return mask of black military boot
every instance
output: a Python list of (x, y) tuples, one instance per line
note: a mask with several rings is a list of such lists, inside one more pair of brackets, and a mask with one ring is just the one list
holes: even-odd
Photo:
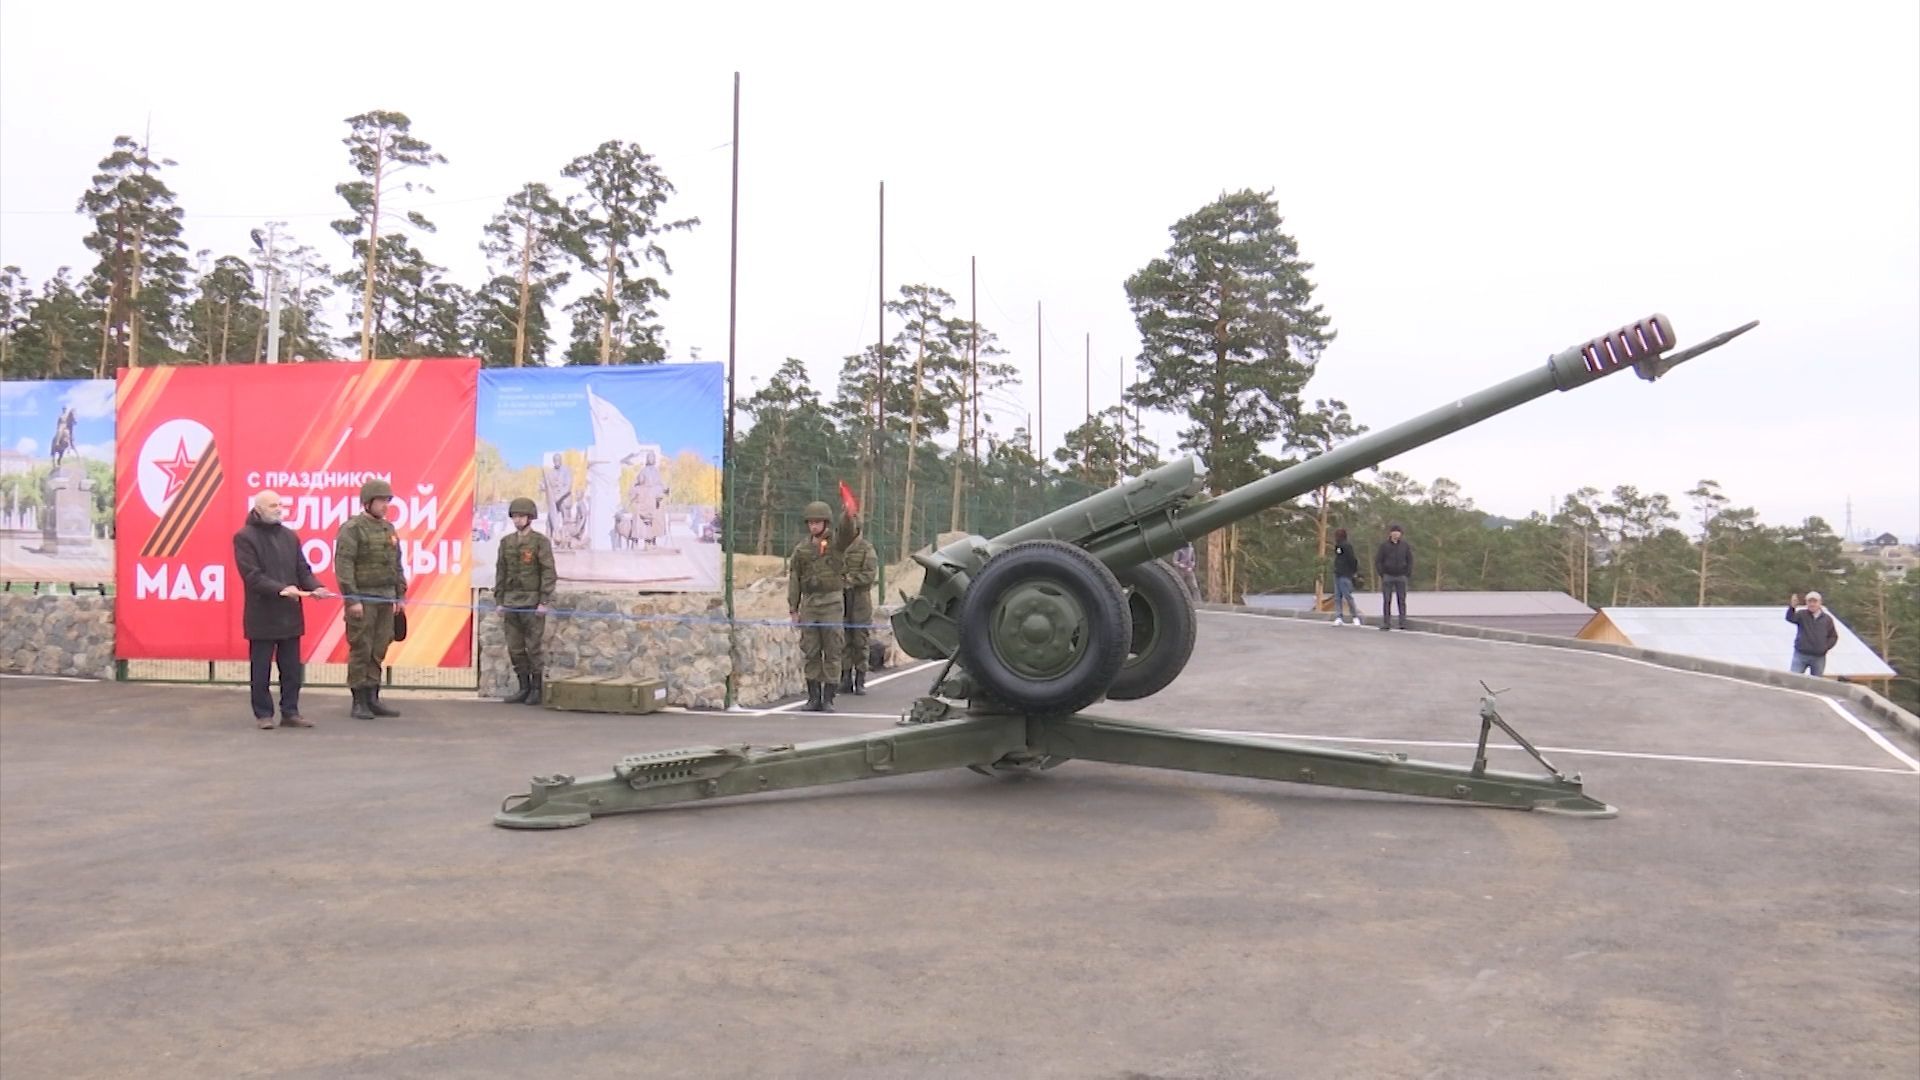
[(518, 683), (518, 690), (515, 694), (505, 698), (503, 703), (512, 704), (519, 704), (527, 701), (533, 685), (531, 676), (526, 671), (516, 671)]
[(819, 711), (829, 713), (835, 712), (833, 705), (837, 684), (833, 682), (822, 682), (821, 687), (821, 697)]
[(351, 691), (353, 703), (350, 715), (353, 719), (370, 720), (375, 718), (368, 704), (369, 690), (364, 687), (353, 687)]
[(864, 696), (866, 693), (866, 679), (867, 673), (864, 669), (853, 672), (853, 681), (851, 693), (857, 696)]
[(530, 706), (538, 706), (542, 704), (544, 697), (544, 675), (537, 672), (531, 675), (530, 690), (524, 702)]
[(844, 693), (852, 693), (854, 689), (854, 672), (850, 669), (844, 669), (838, 687), (839, 692)]
[(367, 706), (374, 717), (381, 717), (388, 718), (401, 716), (400, 712), (384, 705), (380, 699), (380, 687), (376, 685), (367, 690)]
[(806, 683), (807, 691), (807, 703), (797, 711), (817, 712), (822, 710), (822, 684), (820, 680), (808, 679)]

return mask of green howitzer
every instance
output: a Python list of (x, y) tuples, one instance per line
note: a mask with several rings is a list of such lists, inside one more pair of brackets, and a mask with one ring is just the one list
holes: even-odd
[[(1628, 368), (1649, 381), (1757, 326), (1752, 322), (1680, 351), (1668, 318), (1657, 314), (1556, 353), (1543, 366), (1215, 497), (1207, 498), (1193, 458), (1176, 461), (989, 539), (973, 535), (913, 557), (926, 571), (919, 594), (904, 599), (891, 620), (899, 646), (912, 657), (946, 661), (929, 694), (918, 699), (893, 729), (854, 737), (758, 748), (736, 743), (630, 756), (606, 776), (535, 776), (529, 793), (509, 797), (493, 821), (509, 828), (561, 828), (589, 823), (593, 817), (665, 804), (959, 767), (983, 773), (1043, 771), (1072, 758), (1357, 789), (1591, 817), (1613, 817), (1616, 809), (1583, 793), (1580, 776), (1561, 773), (1498, 715), (1491, 689), (1482, 699), (1479, 749), (1471, 767), (1417, 761), (1400, 754), (1335, 750), (1078, 714), (1098, 699), (1143, 699), (1173, 683), (1191, 656), (1198, 626), (1193, 598), (1161, 557), (1226, 526), (1554, 391), (1568, 391)], [(1488, 770), (1486, 739), (1497, 725), (1546, 769), (1546, 776)]]

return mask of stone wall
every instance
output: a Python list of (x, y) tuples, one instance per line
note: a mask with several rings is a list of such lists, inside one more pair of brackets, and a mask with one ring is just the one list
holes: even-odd
[[(569, 614), (548, 616), (545, 642), (547, 678), (553, 680), (586, 676), (628, 676), (664, 679), (670, 704), (703, 709), (724, 708), (728, 670), (735, 675), (736, 704), (753, 707), (805, 693), (798, 629), (780, 621), (741, 615), (736, 634), (737, 650), (730, 656), (723, 598), (709, 594), (659, 594), (645, 595), (560, 592), (551, 607)], [(492, 613), (479, 618), (479, 693), (484, 697), (504, 697), (517, 687), (505, 648), (503, 619)], [(876, 631), (875, 640), (890, 641), (890, 634)], [(490, 593), (480, 592), (481, 604), (491, 604)]]
[[(562, 592), (552, 606), (572, 614), (547, 619), (547, 667), (550, 680), (596, 674), (662, 678), (666, 683), (669, 704), (708, 709), (724, 708), (727, 674), (734, 673), (736, 704), (756, 707), (805, 692), (798, 629), (778, 620), (741, 615), (731, 656), (723, 600), (712, 593), (648, 595)], [(111, 680), (115, 674), (112, 598), (94, 595), (0, 593), (0, 671), (21, 674), (79, 676)], [(488, 612), (478, 617), (480, 695), (501, 698), (515, 687), (500, 616)], [(875, 631), (874, 640), (890, 642), (890, 632)], [(490, 595), (483, 590), (479, 602), (490, 605)]]
[(114, 676), (114, 632), (111, 596), (0, 592), (0, 671), (20, 674), (74, 676), (109, 679)]

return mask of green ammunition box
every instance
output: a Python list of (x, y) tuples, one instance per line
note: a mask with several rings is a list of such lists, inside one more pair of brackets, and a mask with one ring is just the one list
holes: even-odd
[(626, 714), (645, 714), (655, 712), (666, 705), (666, 684), (662, 679), (624, 676), (594, 677), (589, 676), (546, 682), (544, 704), (549, 708), (564, 711), (579, 711)]

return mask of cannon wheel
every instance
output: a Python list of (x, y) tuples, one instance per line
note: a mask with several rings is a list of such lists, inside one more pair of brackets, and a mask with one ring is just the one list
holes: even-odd
[(1131, 641), (1128, 658), (1106, 693), (1112, 700), (1133, 700), (1148, 697), (1173, 683), (1191, 657), (1197, 633), (1197, 616), (1185, 587), (1172, 570), (1160, 561), (1150, 561), (1120, 570), (1114, 575), (1126, 593), (1131, 629)]
[(967, 590), (960, 619), (959, 660), (990, 697), (1022, 711), (1037, 713), (1073, 713), (1096, 701), (1107, 691), (1126, 659), (1130, 637), (1127, 610), (1119, 583), (1107, 568), (1083, 549), (1065, 542), (1036, 540), (1017, 544), (989, 559)]

